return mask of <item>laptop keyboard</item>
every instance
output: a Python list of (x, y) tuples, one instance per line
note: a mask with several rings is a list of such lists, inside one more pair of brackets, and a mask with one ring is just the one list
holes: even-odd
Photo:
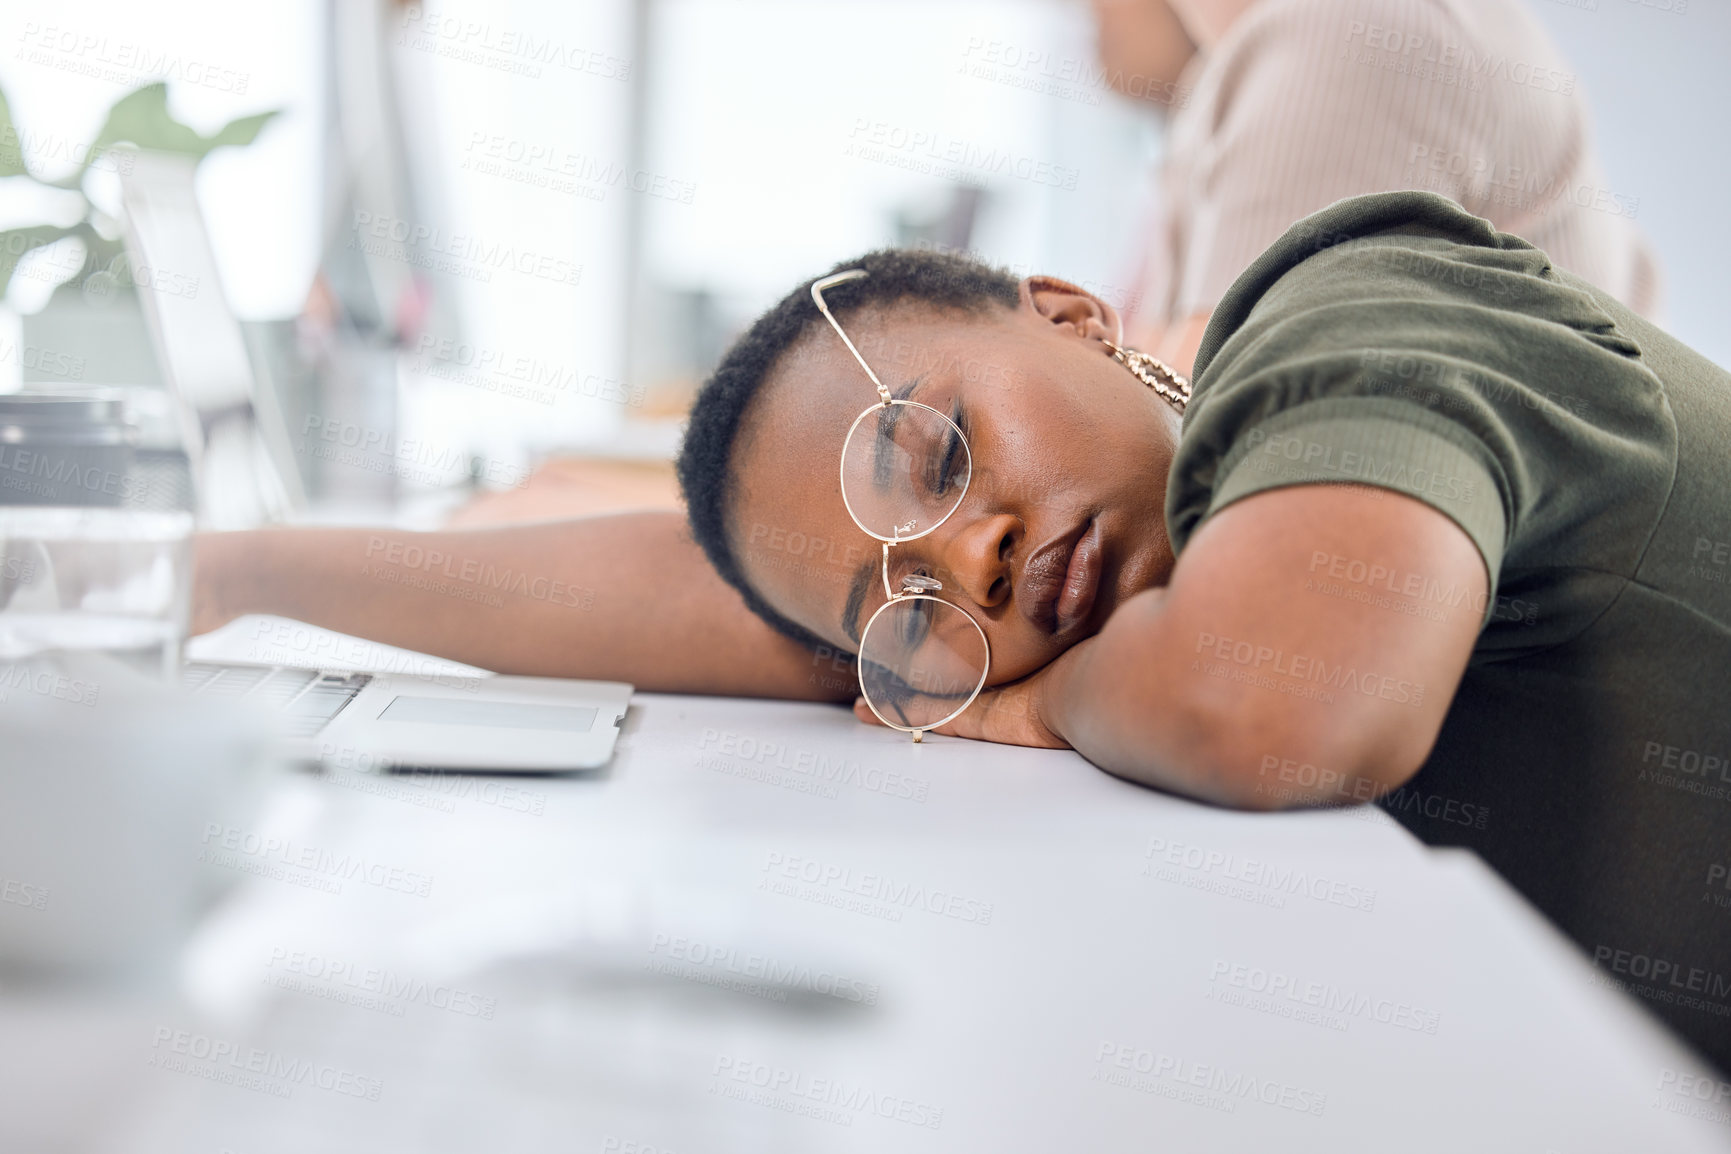
[(193, 694), (209, 698), (237, 700), (243, 698), (270, 706), (286, 714), (289, 737), (309, 737), (318, 733), (352, 701), (373, 678), (370, 674), (319, 671), (284, 667), (223, 665), (214, 663), (189, 663), (182, 669), (182, 685)]

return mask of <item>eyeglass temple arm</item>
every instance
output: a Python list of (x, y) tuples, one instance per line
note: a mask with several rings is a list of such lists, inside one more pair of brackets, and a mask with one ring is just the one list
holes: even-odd
[(810, 290), (815, 305), (843, 342), (875, 386), (883, 403), (887, 405), (893, 399), (891, 393), (881, 382), (831, 313), (822, 295), (822, 291), (833, 286), (866, 277), (868, 273), (864, 268), (844, 271), (815, 281)]

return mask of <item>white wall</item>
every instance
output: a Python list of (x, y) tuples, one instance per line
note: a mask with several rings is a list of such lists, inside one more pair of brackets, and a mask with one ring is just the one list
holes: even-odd
[[(725, 297), (738, 321), (748, 320), (801, 280), (852, 254), (894, 242), (896, 209), (935, 210), (959, 180), (978, 181), (988, 193), (973, 247), (995, 262), (1108, 284), (1120, 276), (1124, 253), (1118, 225), (1128, 220), (1151, 156), (1153, 123), (1099, 85), (1049, 79), (1093, 62), (1093, 30), (1084, 5), (1032, 0), (659, 0), (651, 147), (654, 165), (697, 183), (693, 204), (652, 204), (646, 240), (648, 273), (664, 283), (713, 289)], [(989, 66), (987, 76), (974, 74), (990, 53), (1021, 61), (1037, 51), (1046, 58), (1034, 67)], [(1007, 169), (993, 164), (993, 154), (1015, 159)]]
[(1731, 2), (1717, 0), (1525, 0), (1572, 60), (1595, 114), (1598, 145), (1610, 187), (1619, 194), (1640, 198), (1637, 220), (1653, 242), (1664, 270), (1666, 328), (1723, 366), (1731, 364), (1731, 172)]

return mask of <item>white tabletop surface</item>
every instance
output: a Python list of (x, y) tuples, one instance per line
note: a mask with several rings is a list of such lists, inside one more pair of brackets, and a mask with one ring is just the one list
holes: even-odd
[[(1731, 1149), (1731, 1099), (1701, 1099), (1709, 1071), (1623, 996), (1594, 984), (1592, 967), (1474, 857), (1428, 851), (1375, 809), (1251, 816), (1198, 805), (1113, 779), (1072, 754), (903, 735), (860, 725), (841, 708), (640, 694), (608, 771), (576, 778), (389, 778), (282, 773), (249, 833), (288, 847), (270, 869), (246, 872), (187, 945), (179, 997), (144, 1000), (68, 994), (0, 997), (0, 1149), (125, 1152), (488, 1151), (750, 1152), (1517, 1151), (1524, 1154)], [(193, 643), (197, 658), (383, 663), (395, 653), (251, 617)], [(206, 868), (241, 876), (245, 854)]]

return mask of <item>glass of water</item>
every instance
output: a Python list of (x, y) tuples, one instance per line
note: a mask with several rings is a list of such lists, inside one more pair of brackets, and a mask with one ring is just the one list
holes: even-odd
[(135, 389), (109, 387), (96, 389), (38, 390), (0, 395), (0, 669), (50, 653), (103, 652), (158, 676), (171, 676), (178, 664), (190, 608), (191, 535), (195, 522), (189, 488), (176, 483), (188, 470), (177, 430), (153, 430), (142, 444)]
[(0, 664), (54, 651), (104, 651), (156, 676), (171, 677), (179, 663), (190, 610), (193, 515), (189, 512), (96, 507), (0, 506)]

